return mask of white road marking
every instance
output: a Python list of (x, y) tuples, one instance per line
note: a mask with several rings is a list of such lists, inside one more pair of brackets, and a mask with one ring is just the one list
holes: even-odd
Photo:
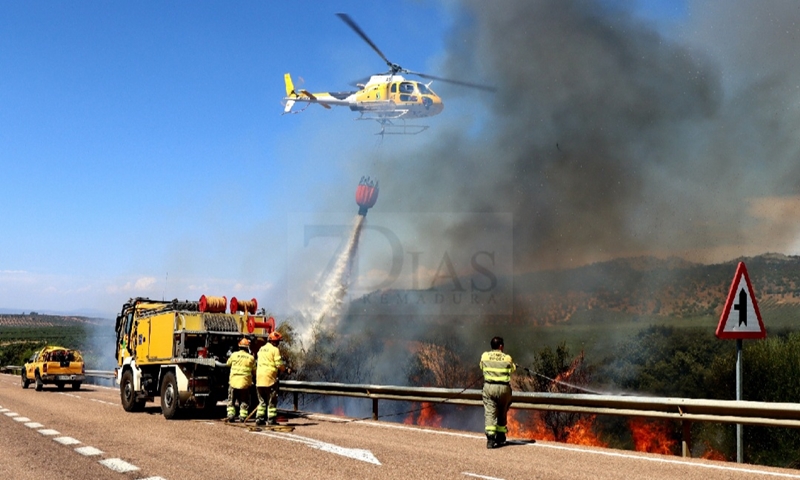
[[(61, 437), (54, 437), (61, 434), (59, 431), (52, 429), (44, 429), (42, 424), (36, 422), (32, 422), (29, 418), (20, 416), (18, 413), (13, 412), (6, 408), (0, 407), (0, 412), (20, 423), (26, 421), (25, 426), (34, 429), (41, 434), (47, 436), (53, 436), (53, 440), (64, 445), (75, 445), (83, 443), (75, 438), (65, 436)], [(140, 470), (138, 467), (118, 458), (109, 458), (98, 461), (100, 464), (116, 472), (123, 473), (133, 472)], [(104, 454), (104, 452), (92, 446), (85, 446), (73, 449), (78, 453), (85, 456), (95, 456)], [(137, 480), (167, 480), (159, 476), (151, 476), (153, 477), (142, 478)], [(79, 399), (84, 399), (77, 395), (60, 392), (57, 393)], [(117, 406), (118, 404), (96, 399), (91, 400), (110, 405)]]
[[(732, 466), (723, 463), (719, 464), (692, 462), (667, 458), (630, 454), (618, 451), (594, 449), (578, 448), (563, 444), (545, 443), (535, 442), (537, 443), (526, 443), (526, 446), (558, 449), (591, 454), (619, 457), (672, 464), (736, 472), (775, 477), (800, 479), (800, 475), (777, 472), (763, 471)], [(482, 439), (483, 435), (450, 432), (424, 429), (417, 427), (368, 421), (358, 421), (359, 424), (377, 427), (410, 430), (431, 434), (437, 434), (469, 438)]]
[(358, 421), (359, 425), (364, 425), (376, 427), (409, 430), (430, 434), (442, 435), (466, 438), (475, 438), (473, 439), (485, 438), (484, 435), (471, 434), (427, 429), (411, 426), (383, 423), (379, 423), (372, 421)]
[(331, 416), (316, 414), (311, 414), (306, 417), (313, 418), (317, 418), (321, 419), (335, 423), (349, 423), (354, 422), (354, 420), (340, 417)]
[(725, 465), (721, 465), (705, 463), (699, 463), (648, 456), (638, 455), (634, 455), (618, 452), (601, 450), (573, 448), (565, 445), (537, 443), (528, 445), (539, 447), (557, 449), (600, 455), (610, 456), (634, 459), (670, 464), (737, 472), (742, 473), (750, 473), (756, 475), (770, 476), (800, 479), (800, 475), (777, 472), (763, 471), (752, 469)]
[(112, 406), (116, 406), (115, 407), (119, 405), (118, 403), (114, 403), (102, 400), (92, 398), (91, 401), (93, 401), (104, 404)]
[(57, 392), (58, 394), (68, 396), (74, 398), (80, 399), (83, 398), (77, 395), (67, 393), (63, 392)]
[(462, 472), (463, 475), (488, 480), (505, 480), (497, 477), (493, 477), (476, 474), (468, 472)]
[(89, 456), (100, 455), (104, 453), (100, 450), (94, 447), (90, 446), (87, 446), (83, 447), (75, 448), (75, 451), (81, 454), (82, 455)]
[(74, 438), (66, 436), (62, 437), (53, 438), (53, 440), (64, 445), (74, 445), (82, 443), (78, 440)]
[(295, 434), (285, 433), (257, 432), (252, 433), (279, 439), (302, 443), (312, 448), (343, 456), (357, 460), (378, 465), (381, 465), (380, 461), (368, 450), (360, 449), (352, 449), (339, 446), (300, 436)]
[(100, 464), (114, 471), (121, 473), (126, 473), (139, 470), (139, 468), (121, 459), (117, 458), (111, 458), (99, 461)]

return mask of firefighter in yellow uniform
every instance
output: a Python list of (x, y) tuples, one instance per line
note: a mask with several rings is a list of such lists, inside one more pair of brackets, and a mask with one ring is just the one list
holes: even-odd
[(236, 402), (239, 401), (239, 417), (243, 423), (248, 416), (250, 393), (250, 388), (252, 385), (252, 377), (255, 370), (255, 359), (249, 352), (249, 340), (243, 337), (238, 344), (239, 350), (233, 353), (227, 360), (227, 364), (230, 368), (228, 397), (227, 410), (227, 417), (226, 421), (232, 423), (236, 421)]
[(485, 431), (487, 439), (487, 448), (492, 449), (502, 446), (506, 442), (507, 426), (507, 414), (511, 403), (512, 393), (510, 384), (512, 371), (514, 373), (516, 367), (511, 357), (503, 352), (504, 342), (502, 337), (493, 337), (490, 342), (491, 350), (483, 353), (479, 364), (484, 376), (484, 383), (482, 395), (485, 412)]
[(279, 385), (278, 374), (286, 369), (278, 347), (282, 339), (280, 332), (272, 332), (268, 337), (268, 343), (260, 349), (257, 356), (256, 387), (259, 403), (256, 414), (256, 425), (277, 425), (277, 401)]

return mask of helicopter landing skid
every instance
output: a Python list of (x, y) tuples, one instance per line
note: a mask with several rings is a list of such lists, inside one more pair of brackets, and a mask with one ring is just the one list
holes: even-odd
[[(381, 125), (381, 130), (375, 134), (378, 135), (416, 135), (428, 129), (430, 127), (426, 125), (419, 125), (409, 124), (404, 120), (398, 123), (393, 122), (391, 119), (385, 118), (370, 118), (369, 119), (374, 120)], [(360, 118), (357, 120), (366, 120), (367, 118)]]
[(380, 132), (376, 133), (376, 135), (384, 135), (388, 134), (393, 135), (415, 135), (421, 133), (429, 128), (429, 126), (423, 125), (409, 125), (404, 122), (402, 125), (390, 124), (382, 124)]

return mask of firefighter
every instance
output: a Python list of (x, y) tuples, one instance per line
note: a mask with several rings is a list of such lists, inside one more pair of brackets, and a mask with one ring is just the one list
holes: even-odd
[(496, 336), (490, 340), (491, 351), (484, 352), (481, 357), (480, 365), (484, 378), (484, 383), (482, 395), (485, 412), (485, 431), (487, 439), (487, 448), (492, 449), (502, 446), (506, 442), (507, 424), (507, 413), (511, 403), (512, 393), (510, 384), (511, 374), (516, 368), (510, 355), (503, 353), (504, 342), (502, 337)]
[(282, 339), (282, 335), (276, 331), (269, 334), (267, 344), (259, 350), (257, 362), (256, 381), (256, 387), (259, 403), (256, 414), (256, 425), (277, 425), (277, 400), (279, 385), (278, 374), (287, 370), (285, 366), (278, 347)]
[(228, 359), (226, 365), (230, 367), (227, 412), (227, 422), (232, 423), (236, 421), (236, 410), (235, 403), (239, 401), (239, 416), (242, 422), (246, 420), (248, 415), (250, 394), (250, 388), (252, 385), (252, 377), (255, 370), (255, 359), (249, 352), (250, 341), (246, 338), (242, 338), (238, 344), (239, 350), (233, 353)]

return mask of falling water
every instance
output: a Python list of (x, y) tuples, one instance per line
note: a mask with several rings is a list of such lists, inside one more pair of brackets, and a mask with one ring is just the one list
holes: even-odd
[(304, 312), (304, 316), (311, 321), (311, 328), (306, 330), (301, 336), (303, 343), (307, 345), (314, 330), (321, 327), (330, 328), (335, 327), (338, 322), (344, 299), (347, 293), (350, 281), (351, 267), (357, 251), (360, 234), (365, 220), (365, 216), (356, 215), (350, 235), (345, 246), (339, 254), (333, 268), (319, 285), (322, 285), (320, 289), (312, 294), (311, 307)]

